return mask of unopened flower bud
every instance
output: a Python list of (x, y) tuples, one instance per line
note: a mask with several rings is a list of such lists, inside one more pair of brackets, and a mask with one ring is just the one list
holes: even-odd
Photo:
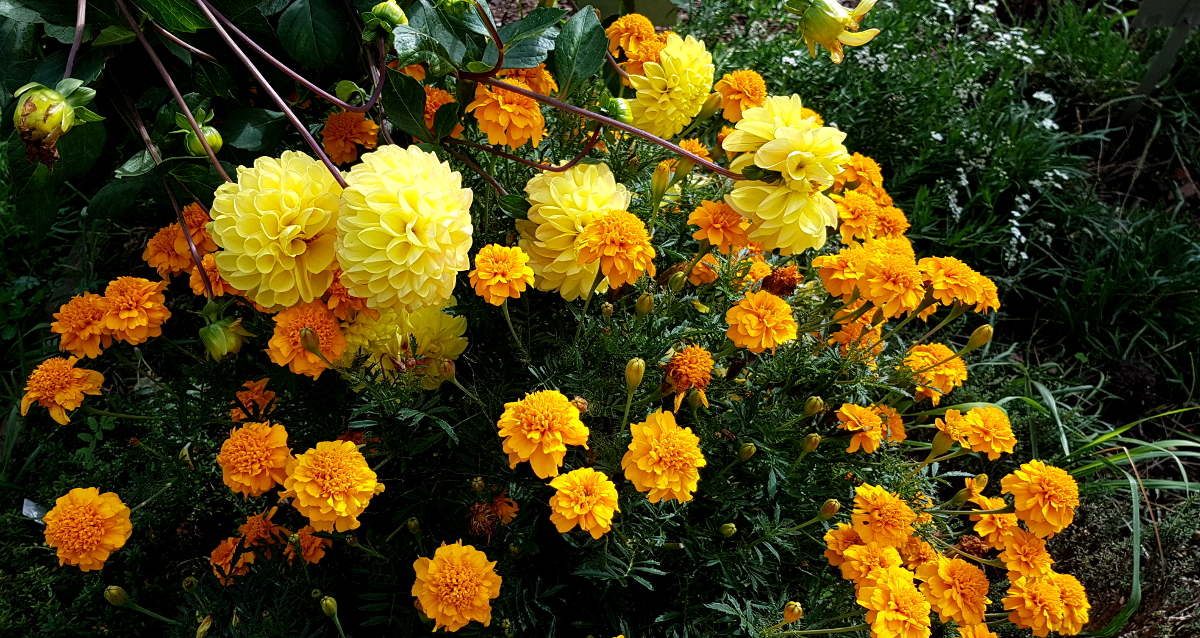
[(812, 396), (807, 399), (804, 406), (803, 416), (810, 417), (824, 410), (825, 409), (825, 405), (821, 397), (817, 396)]
[(182, 582), (182, 588), (186, 591), (191, 592), (195, 590), (198, 585), (198, 582), (196, 578), (190, 576), (185, 578)]
[(840, 510), (840, 502), (835, 499), (829, 499), (824, 502), (820, 510), (819, 516), (820, 520), (828, 520), (837, 514)]
[(224, 318), (209, 324), (200, 329), (199, 336), (209, 355), (214, 361), (219, 362), (225, 357), (239, 352), (244, 343), (244, 337), (255, 335), (242, 328), (242, 318)]
[(451, 359), (443, 359), (439, 364), (438, 370), (440, 377), (446, 380), (453, 380), (456, 376), (456, 364)]
[(631, 108), (627, 99), (621, 98), (613, 98), (608, 104), (608, 112), (611, 117), (625, 124), (633, 125), (633, 118)]
[(668, 189), (672, 180), (672, 168), (665, 162), (661, 162), (656, 166), (651, 179), (651, 202), (659, 202)]
[[(223, 146), (223, 138), (217, 129), (211, 126), (201, 126), (201, 131), (204, 135), (204, 139), (215, 154), (219, 152)], [(188, 131), (186, 135), (186, 147), (190, 155), (194, 157), (203, 157), (207, 155), (203, 145), (194, 131)]]
[(792, 623), (802, 618), (803, 614), (803, 610), (801, 604), (797, 602), (791, 601), (785, 605), (784, 612), (784, 623)]
[(509, 544), (508, 549), (509, 555), (516, 557), (520, 552), (520, 547), (514, 544)]
[(587, 412), (588, 408), (588, 401), (584, 398), (577, 395), (570, 402), (581, 414)]
[(313, 588), (310, 593), (310, 596), (314, 599), (320, 599), (323, 595), (322, 590)]
[(988, 484), (989, 478), (987, 474), (982, 474), (982, 473), (975, 476), (974, 479), (975, 488), (978, 492), (982, 492)]
[(805, 455), (814, 451), (815, 451), (821, 442), (822, 438), (818, 433), (809, 433), (804, 439), (802, 445), (802, 450)]
[(315, 330), (309, 326), (305, 326), (299, 330), (299, 339), (300, 343), (304, 349), (313, 354), (322, 355), (320, 348), (320, 339)]
[(684, 272), (680, 271), (672, 274), (668, 280), (668, 288), (673, 292), (678, 292), (682, 290), (687, 280), (687, 276)]
[(406, 521), (406, 526), (410, 533), (417, 534), (420, 532), (420, 526), (419, 521), (416, 517), (412, 517)]
[(989, 343), (993, 336), (994, 331), (991, 325), (985, 324), (975, 329), (968, 341), (966, 347), (962, 350), (960, 354), (964, 354), (979, 348)]
[(614, 307), (612, 303), (604, 302), (601, 306), (601, 312), (604, 317), (611, 317), (614, 311)]
[(643, 380), (646, 365), (643, 359), (635, 357), (629, 360), (625, 369), (625, 375), (627, 391), (632, 392), (640, 386)]
[(131, 602), (125, 590), (118, 586), (108, 586), (103, 593), (106, 600), (113, 605), (118, 607), (122, 607), (127, 605)]
[(394, 29), (396, 26), (408, 24), (408, 19), (405, 13), (395, 0), (388, 0), (375, 5), (370, 12), (377, 18), (388, 25), (390, 29)]
[(72, 127), (75, 121), (74, 109), (64, 96), (56, 91), (38, 84), (31, 84), (26, 90), (16, 92), (17, 102), (14, 114), (14, 124), (20, 137), (26, 146), (27, 159), (31, 162), (42, 162), (51, 168), (60, 155), (55, 147), (58, 138)]
[(485, 481), (480, 477), (478, 476), (470, 480), (470, 485), (473, 490), (477, 492), (482, 492), (486, 487)]
[(338, 612), (337, 602), (332, 596), (326, 596), (321, 599), (320, 604), (322, 610), (326, 616), (332, 618), (336, 616)]
[(737, 528), (735, 524), (731, 523), (726, 523), (721, 525), (719, 529), (720, 532), (723, 537), (727, 538), (731, 537), (737, 533)]
[(359, 543), (355, 534), (347, 534), (344, 539), (347, 545), (353, 547), (358, 547)]
[(749, 459), (756, 453), (757, 449), (756, 445), (751, 442), (746, 442), (740, 448), (738, 454), (738, 458), (744, 461)]
[(697, 391), (694, 390), (688, 394), (687, 400), (689, 405), (693, 410), (699, 409), (703, 404), (704, 397)]
[(646, 292), (639, 297), (635, 304), (635, 312), (638, 317), (643, 317), (650, 314), (653, 310), (655, 305), (654, 297), (651, 293)]
[(723, 100), (721, 93), (711, 93), (704, 103), (697, 117), (697, 121), (703, 121), (713, 116), (717, 111), (721, 109)]
[(877, 309), (873, 314), (871, 318), (871, 327), (877, 326), (883, 323), (886, 317), (885, 317), (882, 309)]
[(945, 454), (952, 446), (954, 442), (953, 437), (942, 431), (938, 431), (934, 437), (932, 442), (932, 446), (929, 458), (933, 458)]
[(464, 16), (473, 6), (473, 0), (443, 0), (436, 5), (448, 13), (460, 18)]

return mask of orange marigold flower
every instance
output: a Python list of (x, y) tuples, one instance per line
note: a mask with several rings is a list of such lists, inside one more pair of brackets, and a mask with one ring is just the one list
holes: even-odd
[(807, 107), (801, 107), (801, 115), (802, 119), (812, 119), (813, 121), (812, 125), (815, 129), (824, 126), (824, 121), (822, 116), (814, 110)]
[(991, 586), (982, 570), (959, 557), (949, 558), (942, 556), (935, 562), (926, 563), (917, 569), (917, 578), (924, 581), (920, 588), (943, 623), (953, 620), (960, 625), (983, 623), (986, 606), (992, 602), (986, 597)]
[(247, 381), (242, 386), (248, 389), (236, 392), (236, 400), (232, 402), (233, 407), (230, 411), (231, 420), (237, 422), (252, 420), (266, 420), (268, 415), (275, 409), (274, 400), (276, 396), (275, 392), (264, 389), (270, 378), (266, 377), (255, 381)]
[(925, 398), (930, 398), (934, 406), (938, 405), (942, 397), (965, 382), (968, 376), (965, 362), (960, 357), (951, 359), (955, 352), (942, 343), (920, 344), (911, 348), (904, 361), (904, 366), (913, 372), (917, 386), (913, 397), (918, 401)]
[(477, 294), (489, 303), (497, 306), (501, 305), (509, 298), (519, 298), (526, 288), (534, 284), (534, 270), (528, 265), (529, 257), (520, 247), (507, 247), (497, 244), (490, 244), (483, 247), (476, 256), (475, 261), (476, 268), (469, 273), (469, 279)]
[(493, 500), (492, 506), (495, 512), (503, 524), (508, 524), (512, 522), (520, 509), (516, 501), (507, 496), (509, 491), (505, 490)]
[(55, 321), (51, 325), (51, 331), (61, 335), (59, 350), (68, 351), (76, 357), (93, 358), (99, 356), (103, 349), (111, 345), (112, 337), (105, 326), (104, 318), (107, 311), (107, 303), (106, 298), (86, 291), (82, 296), (74, 296), (68, 303), (61, 306), (59, 312), (54, 314)]
[[(679, 142), (679, 146), (685, 150), (706, 160), (711, 161), (709, 149), (698, 139), (690, 138)], [(673, 158), (662, 161), (658, 164), (666, 167), (673, 172), (677, 170), (681, 157), (673, 157)]]
[(959, 259), (952, 257), (927, 257), (920, 260), (917, 265), (926, 278), (933, 297), (942, 304), (948, 306), (958, 300), (965, 304), (972, 305), (978, 303), (983, 291), (979, 282), (980, 275)]
[[(205, 254), (202, 258), (201, 263), (204, 267), (204, 271), (213, 290), (214, 297), (224, 296), (226, 294), (243, 296), (244, 292), (236, 289), (221, 276), (216, 264), (214, 254)], [(198, 296), (203, 296), (207, 294), (205, 286), (199, 270), (192, 264), (190, 270), (189, 285), (194, 294)]]
[[(315, 379), (329, 366), (326, 362), (338, 361), (348, 344), (332, 311), (318, 299), (311, 302), (294, 306), (274, 316), (275, 328), (267, 351), (272, 362), (282, 366), (288, 366), (293, 373), (309, 375)], [(319, 349), (325, 360), (314, 353), (307, 351), (302, 344), (300, 332), (309, 328), (318, 340)]]
[(838, 567), (845, 561), (845, 553), (850, 547), (865, 544), (857, 532), (848, 523), (838, 523), (836, 527), (830, 529), (824, 534), (823, 538), (827, 546), (824, 554), (831, 566)]
[(839, 429), (852, 433), (849, 445), (846, 451), (850, 453), (856, 452), (861, 447), (865, 453), (872, 453), (877, 450), (885, 433), (881, 419), (874, 406), (864, 407), (848, 403), (844, 403), (836, 413)]
[(970, 409), (964, 418), (967, 442), (966, 446), (973, 451), (986, 454), (989, 460), (996, 460), (1000, 458), (1001, 453), (1013, 453), (1017, 440), (1012, 430), (1010, 420), (1004, 411), (994, 405)]
[(889, 492), (883, 487), (864, 484), (857, 487), (851, 519), (854, 529), (865, 542), (876, 542), (896, 547), (903, 546), (914, 532), (913, 523), (916, 519), (916, 515), (910, 507), (894, 493)]
[(943, 418), (939, 418), (935, 420), (935, 425), (938, 430), (950, 437), (951, 440), (965, 447), (967, 443), (966, 442), (967, 427), (965, 419), (960, 411), (952, 409), (948, 409), (945, 413)]
[(898, 411), (890, 406), (882, 405), (876, 405), (875, 409), (881, 420), (887, 432), (886, 439), (890, 442), (902, 442), (906, 440), (907, 436), (903, 420)]
[(834, 190), (839, 192), (848, 185), (854, 188), (860, 188), (862, 185), (882, 189), (883, 179), (880, 165), (873, 159), (856, 152), (852, 154), (850, 164), (843, 165), (842, 172), (835, 176), (834, 183)]
[(513, 78), (521, 80), (532, 90), (540, 94), (548, 96), (559, 89), (554, 78), (542, 63), (535, 67), (520, 69), (503, 69), (497, 76), (501, 78)]
[(606, 475), (591, 468), (580, 468), (554, 478), (549, 485), (557, 491), (550, 499), (551, 513), (550, 519), (560, 533), (566, 533), (577, 525), (597, 540), (611, 529), (612, 518), (615, 512), (619, 512), (618, 493), (615, 485)]
[(857, 603), (867, 609), (866, 620), (871, 626), (871, 634), (883, 638), (927, 638), (931, 635), (930, 605), (914, 584), (912, 573), (900, 567), (890, 567), (881, 571), (877, 577), (858, 592)]
[[(202, 256), (217, 250), (218, 246), (212, 238), (207, 229), (207, 224), (213, 221), (207, 211), (201, 204), (193, 202), (183, 208), (182, 213), (187, 231), (196, 247), (198, 253)], [(185, 236), (181, 232), (175, 239), (174, 247), (177, 253), (191, 258), (190, 248)]]
[(607, 278), (611, 286), (615, 287), (636, 282), (644, 272), (654, 278), (656, 271), (652, 260), (656, 255), (644, 222), (635, 215), (623, 210), (613, 210), (593, 220), (575, 239), (581, 265), (599, 260), (601, 271)]
[(923, 277), (912, 258), (888, 252), (878, 252), (867, 262), (863, 275), (860, 290), (863, 298), (873, 303), (884, 312), (884, 317), (891, 318), (916, 309), (920, 304), (925, 294)]
[(882, 339), (882, 326), (871, 327), (871, 317), (863, 316), (858, 319), (845, 324), (837, 331), (831, 334), (828, 341), (829, 345), (839, 344), (839, 349), (842, 356), (852, 361), (865, 363), (873, 369), (877, 367), (876, 359), (882, 353), (884, 346)]
[(749, 109), (763, 106), (767, 97), (767, 90), (765, 82), (760, 74), (752, 70), (738, 70), (724, 75), (714, 86), (714, 90), (722, 96), (723, 117), (727, 120), (735, 123), (741, 120), (743, 111)]
[(864, 239), (874, 238), (876, 224), (880, 209), (875, 200), (865, 194), (855, 190), (850, 190), (841, 195), (834, 194), (830, 196), (835, 203), (840, 223), (839, 227), (842, 243), (851, 244), (854, 238)]
[(619, 50), (624, 52), (626, 56), (631, 58), (639, 54), (643, 49), (643, 45), (649, 42), (658, 41), (654, 26), (647, 17), (635, 13), (622, 16), (612, 23), (605, 31), (609, 41), (608, 49), (611, 54), (617, 55)]
[(1043, 538), (1050, 538), (1067, 527), (1073, 521), (1075, 508), (1079, 505), (1078, 485), (1071, 475), (1060, 468), (1049, 466), (1039, 460), (1031, 460), (1001, 480), (1002, 493), (1013, 494), (1016, 516), (1023, 521), (1032, 533)]
[[(239, 535), (242, 537), (243, 547), (252, 547), (260, 545), (272, 545), (282, 541), (286, 542), (286, 538), (291, 533), (281, 526), (274, 523), (271, 519), (279, 507), (273, 507), (262, 513), (247, 517), (246, 522), (238, 528)], [(269, 548), (264, 553), (269, 559), (272, 555)]]
[[(324, 557), (326, 548), (332, 547), (332, 540), (314, 535), (315, 529), (312, 525), (306, 525), (297, 532), (302, 559), (307, 563), (316, 564)], [(284, 550), (290, 566), (292, 564), (296, 555), (296, 550), (293, 543), (289, 539)]]
[(230, 489), (247, 497), (257, 497), (279, 484), (283, 484), (286, 478), (286, 467), (291, 450), (287, 446), (287, 432), (283, 425), (253, 422), (231, 430), (230, 435), (224, 442), (216, 460), (222, 469), (223, 481)]
[(909, 229), (911, 225), (902, 210), (893, 206), (883, 206), (876, 217), (875, 228), (875, 237), (896, 237), (903, 236)]
[[(424, 111), (424, 120), (427, 128), (432, 131), (434, 127), (436, 114), (442, 106), (456, 102), (455, 97), (448, 92), (431, 86), (425, 86), (424, 89), (426, 96)], [(459, 138), (464, 128), (461, 123), (456, 123), (454, 128), (451, 133), (451, 138)]]
[(812, 259), (812, 267), (818, 269), (818, 274), (824, 287), (831, 295), (839, 297), (848, 302), (853, 296), (856, 288), (863, 284), (863, 278), (866, 272), (866, 267), (871, 255), (866, 249), (858, 245), (854, 244), (832, 255), (823, 255)]
[(120, 499), (116, 493), (110, 492), (100, 493), (96, 487), (72, 489), (65, 495), (57, 499), (55, 506), (42, 518), (46, 525), (44, 532), (46, 544), (55, 549), (61, 565), (77, 565), (84, 572), (101, 569), (111, 553), (121, 548), (132, 534), (131, 511)]
[[(230, 537), (223, 541), (210, 555), (210, 563), (213, 567), (213, 571), (221, 585), (228, 586), (233, 584), (233, 576), (246, 575), (249, 571), (250, 565), (254, 563), (255, 555), (253, 551), (242, 551), (245, 547), (239, 547), (243, 539), (236, 537)], [(237, 553), (236, 565), (234, 563), (234, 557)]]
[(362, 145), (364, 149), (374, 149), (377, 144), (379, 127), (374, 121), (366, 118), (365, 114), (351, 111), (332, 112), (327, 118), (322, 133), (324, 149), (334, 164), (345, 164), (358, 160), (358, 150), (356, 145)]
[(412, 564), (417, 575), (411, 591), (419, 609), (435, 622), (434, 631), (444, 626), (449, 632), (456, 632), (473, 620), (490, 627), (492, 609), (490, 600), (499, 596), (503, 579), (495, 571), (496, 562), (489, 562), (486, 555), (470, 545), (462, 545), (461, 540), (451, 545), (442, 544), (431, 558), (420, 557)]
[(579, 418), (579, 409), (559, 392), (552, 389), (527, 394), (523, 399), (505, 404), (505, 411), (497, 422), (499, 436), (503, 437), (503, 451), (508, 454), (511, 468), (515, 468), (519, 462), (529, 461), (534, 473), (542, 479), (558, 476), (568, 445), (580, 445), (587, 449), (588, 429)]
[(143, 260), (150, 266), (156, 269), (161, 278), (168, 279), (176, 274), (186, 271), (191, 264), (194, 268), (193, 259), (186, 253), (181, 254), (175, 250), (175, 240), (182, 237), (181, 225), (176, 222), (162, 228), (148, 240), (146, 247), (142, 255)]
[(663, 500), (689, 501), (697, 487), (700, 468), (708, 465), (699, 445), (699, 437), (692, 432), (691, 428), (679, 428), (672, 412), (665, 412), (661, 409), (649, 415), (644, 422), (630, 424), (632, 439), (622, 460), (622, 468), (627, 479), (631, 481), (639, 492), (648, 492), (649, 502), (656, 503)]
[(885, 570), (890, 567), (899, 567), (903, 564), (900, 555), (895, 547), (874, 542), (854, 545), (846, 549), (843, 554), (843, 560), (839, 566), (843, 579), (853, 581), (855, 585), (856, 592), (871, 581), (879, 570)]
[(353, 443), (346, 441), (323, 441), (299, 456), (288, 459), (284, 495), (293, 497), (292, 505), (307, 517), (315, 530), (329, 532), (343, 532), (360, 527), (358, 518), (369, 504), (373, 496), (384, 491), (384, 485), (377, 481), (376, 473), (369, 468), (362, 454)]
[(171, 312), (165, 307), (165, 296), (161, 293), (167, 286), (166, 282), (151, 282), (143, 278), (127, 277), (120, 277), (108, 284), (105, 293), (107, 308), (105, 319), (105, 328), (112, 332), (114, 339), (136, 345), (161, 335), (161, 325), (171, 316)]
[(989, 629), (986, 624), (978, 624), (974, 625), (961, 626), (958, 628), (959, 638), (999, 638), (997, 634)]
[[(538, 102), (526, 96), (504, 89), (477, 84), (475, 100), (467, 106), (467, 111), (474, 113), (481, 131), (487, 135), (489, 145), (504, 144), (515, 150), (532, 139), (532, 144), (536, 149), (545, 133), (545, 120)], [(509, 78), (503, 82), (525, 89), (530, 89), (521, 79)]]
[(688, 279), (691, 284), (697, 286), (715, 282), (719, 277), (719, 271), (720, 265), (716, 258), (710, 253), (705, 255), (695, 266), (689, 275)]
[[(418, 63), (418, 64), (409, 65), (398, 70), (400, 72), (413, 78), (418, 81), (423, 81), (426, 77), (426, 71), (424, 66)], [(396, 68), (398, 62), (394, 60), (388, 65), (392, 68)]]
[(26, 415), (30, 406), (35, 402), (40, 406), (48, 409), (52, 418), (60, 424), (65, 425), (70, 421), (66, 412), (75, 410), (82, 404), (85, 394), (98, 395), (105, 378), (99, 371), (75, 368), (78, 357), (73, 356), (68, 358), (55, 357), (44, 361), (36, 367), (28, 377), (21, 403), (21, 416)]
[(379, 319), (379, 311), (367, 307), (367, 299), (352, 295), (341, 280), (343, 272), (340, 268), (334, 270), (331, 283), (325, 294), (325, 304), (333, 313), (336, 318), (347, 322), (358, 313), (363, 313), (374, 319)]
[(937, 562), (942, 555), (927, 542), (916, 536), (909, 538), (905, 545), (900, 548), (900, 552), (906, 568), (914, 571), (918, 569), (923, 565)]
[(1030, 578), (1036, 578), (1045, 576), (1051, 573), (1054, 561), (1046, 548), (1046, 541), (1022, 529), (1014, 528), (1004, 539), (1004, 548), (999, 557), (1008, 570), (1008, 579), (1013, 581), (1022, 576)]
[(714, 361), (708, 350), (699, 346), (691, 345), (676, 353), (664, 367), (664, 379), (670, 391), (676, 393), (674, 411), (678, 412), (682, 402), (688, 391), (694, 389), (705, 407), (709, 406), (705, 391), (710, 382)]
[(791, 307), (782, 299), (766, 291), (748, 292), (739, 302), (727, 311), (725, 319), (728, 324), (727, 335), (738, 347), (744, 347), (757, 354), (796, 339), (798, 326), (793, 317)]
[(1000, 306), (997, 287), (993, 281), (986, 277), (979, 275), (978, 281), (981, 291), (979, 302), (974, 309), (977, 313), (985, 313), (989, 308), (993, 310), (998, 310)]
[(792, 264), (783, 268), (779, 268), (774, 270), (761, 281), (760, 289), (782, 298), (792, 296), (801, 280), (800, 272), (796, 264)]
[(718, 249), (728, 254), (734, 249), (746, 246), (749, 242), (747, 235), (748, 221), (723, 201), (716, 202), (705, 200), (690, 214), (687, 223), (699, 227), (692, 237), (698, 240), (706, 240)]
[[(717, 138), (717, 143), (716, 147), (720, 149), (724, 148), (723, 143), (728, 136), (736, 130), (731, 127), (724, 126), (719, 132)], [(731, 161), (738, 154), (731, 151), (725, 151), (727, 161)]]
[(1048, 578), (1031, 579), (1021, 576), (1011, 583), (1006, 596), (1002, 600), (1003, 608), (1010, 611), (1009, 620), (1021, 628), (1032, 630), (1034, 636), (1043, 638), (1058, 625), (1064, 614), (1064, 606), (1061, 593), (1053, 581)]
[[(1017, 516), (1011, 513), (1005, 514), (971, 514), (970, 520), (975, 521), (974, 530), (987, 543), (994, 549), (1004, 549), (1008, 538), (1020, 528)], [(1002, 509), (1008, 505), (1003, 498), (981, 496), (971, 499), (982, 511)]]
[(1049, 580), (1058, 588), (1063, 608), (1063, 614), (1058, 624), (1053, 629), (1061, 635), (1077, 635), (1089, 620), (1089, 611), (1091, 606), (1087, 599), (1085, 588), (1076, 577), (1068, 574), (1050, 573)]

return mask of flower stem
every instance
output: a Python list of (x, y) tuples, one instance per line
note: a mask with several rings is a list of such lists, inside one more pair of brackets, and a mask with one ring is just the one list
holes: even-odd
[(147, 499), (130, 510), (131, 514), (141, 508), (153, 501), (155, 499), (172, 486), (173, 482), (168, 482), (164, 487)]
[(620, 430), (624, 431), (629, 422), (629, 415), (635, 390), (634, 388), (629, 388), (627, 391), (627, 400), (625, 406)]
[(148, 23), (159, 35), (169, 40), (178, 46), (201, 58), (214, 63), (218, 62), (216, 58), (210, 54), (188, 43), (161, 26), (155, 22), (151, 21)]
[(708, 239), (702, 239), (696, 256), (689, 264), (688, 268), (685, 272), (685, 276), (690, 277), (694, 269), (703, 258), (711, 252), (712, 246)]
[(574, 343), (578, 346), (583, 324), (585, 321), (587, 311), (597, 288), (604, 277), (603, 273), (598, 267), (596, 280), (593, 282), (580, 315), (579, 323), (574, 338)]
[(77, 54), (81, 46), (86, 22), (86, 16), (87, 0), (77, 0), (77, 11), (74, 38), (67, 59), (64, 70), (63, 79), (71, 78)]
[(443, 146), (446, 151), (464, 163), (469, 168), (478, 174), (493, 187), (500, 196), (505, 196), (509, 194), (504, 187), (489, 173), (469, 158), (455, 151), (451, 148)]
[(512, 335), (515, 341), (528, 361), (532, 361), (532, 356), (523, 343), (518, 334), (511, 319), (508, 306), (508, 299), (506, 298), (501, 305), (504, 317)]
[(131, 601), (125, 604), (124, 606), (164, 622), (176, 625), (180, 625), (181, 623), (175, 620), (169, 619), (145, 608)]
[(86, 405), (81, 405), (82, 409), (86, 412), (100, 416), (104, 416), (116, 418), (122, 418), (136, 420), (162, 420), (164, 417), (152, 416), (133, 415), (111, 412), (94, 408)]
[[(791, 533), (802, 529), (822, 520), (820, 514), (817, 516), (803, 523), (771, 533), (769, 533), (748, 545), (747, 548), (753, 547), (774, 537)], [(724, 469), (732, 468), (732, 464)], [(733, 463), (736, 464), (738, 460)]]
[(909, 346), (909, 350), (921, 343), (952, 321), (964, 314), (967, 307), (957, 301), (950, 314), (932, 329)]
[(163, 184), (178, 218), (182, 233), (186, 241), (191, 256), (204, 285), (207, 299), (210, 303), (214, 298), (214, 291), (206, 269), (203, 267), (203, 263), (174, 192), (164, 173), (162, 177)]
[(828, 633), (843, 633), (866, 630), (870, 628), (869, 624), (864, 623), (858, 625), (847, 627), (832, 629), (793, 630), (781, 632), (779, 635), (808, 635)]

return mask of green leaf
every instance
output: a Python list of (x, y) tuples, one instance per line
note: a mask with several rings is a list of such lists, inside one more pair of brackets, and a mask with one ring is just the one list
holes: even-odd
[(604, 63), (608, 41), (603, 28), (591, 7), (587, 6), (582, 8), (566, 22), (556, 40), (555, 61), (560, 99), (566, 97), (573, 86), (579, 84), (596, 73)]
[(89, 87), (79, 87), (72, 92), (69, 96), (66, 96), (66, 101), (71, 105), (77, 109), (86, 106), (92, 102), (96, 94), (96, 90)]
[[(514, 45), (506, 51), (502, 67), (506, 69), (533, 68), (545, 61), (549, 52), (555, 48), (555, 39), (558, 35), (558, 30), (553, 27), (536, 36), (525, 39)], [(495, 47), (489, 43), (484, 55), (484, 61), (489, 67), (494, 66), (498, 58)]]
[(1079, 635), (1086, 636), (1106, 637), (1115, 635), (1124, 626), (1139, 607), (1142, 599), (1141, 566), (1142, 545), (1141, 538), (1141, 515), (1139, 486), (1132, 475), (1125, 473), (1130, 491), (1132, 508), (1132, 515), (1130, 523), (1131, 537), (1132, 571), (1132, 585), (1130, 594), (1126, 603), (1114, 618), (1101, 629), (1095, 632), (1086, 632)]
[(524, 19), (505, 25), (497, 30), (505, 47), (511, 47), (522, 41), (539, 35), (555, 26), (567, 12), (563, 9), (544, 7), (536, 7)]
[(283, 47), (292, 57), (303, 65), (312, 68), (324, 68), (333, 63), (339, 55), (345, 38), (344, 17), (331, 0), (297, 0), (279, 17), (278, 36)]
[(20, 3), (13, 0), (0, 0), (0, 16), (16, 21), (24, 23), (40, 23), (42, 19), (41, 15), (36, 11)]
[(74, 112), (77, 126), (81, 123), (96, 122), (105, 120), (106, 118), (95, 113), (84, 107), (80, 106), (74, 108)]
[(449, 54), (439, 41), (428, 35), (414, 29), (407, 25), (400, 25), (393, 30), (394, 46), (397, 56), (397, 67), (401, 68), (423, 62), (427, 64), (429, 76), (435, 78), (445, 76), (458, 68), (450, 58)]
[(486, 64), (480, 61), (475, 61), (469, 62), (466, 66), (467, 70), (474, 73), (482, 73), (492, 70), (494, 63), (494, 59), (492, 64)]
[(221, 65), (205, 61), (197, 61), (192, 67), (195, 86), (198, 91), (207, 96), (231, 99), (236, 99), (233, 89), (234, 85), (234, 77)]
[[(72, 44), (74, 39), (75, 31), (75, 26), (61, 26), (45, 22), (44, 27), (47, 36), (53, 38), (63, 44)], [(90, 41), (93, 34), (93, 30), (92, 25), (85, 25), (83, 42)]]
[(499, 197), (499, 205), (502, 212), (513, 219), (527, 219), (530, 205), (526, 199), (518, 195), (510, 195)]
[(82, 80), (75, 78), (65, 78), (58, 82), (55, 87), (54, 90), (65, 97), (69, 96), (84, 84)]
[(287, 7), (290, 0), (263, 0), (258, 4), (258, 8), (264, 16), (269, 16), (274, 15), (282, 11)]
[(347, 102), (356, 94), (363, 96), (368, 94), (353, 82), (348, 80), (343, 80), (338, 82), (335, 88), (335, 93), (338, 99)]
[(141, 150), (128, 160), (114, 172), (117, 179), (143, 175), (151, 171), (155, 168), (155, 163), (150, 153), (146, 150)]
[(449, 59), (459, 66), (465, 65), (468, 61), (478, 59), (480, 55), (480, 50), (475, 37), (461, 25), (451, 22), (444, 12), (439, 11), (425, 0), (415, 0), (406, 11), (410, 23), (397, 28), (406, 26), (418, 32), (426, 34), (440, 43), (446, 52)]
[(161, 25), (172, 31), (182, 31), (190, 33), (210, 26), (197, 6), (189, 0), (143, 0), (139, 4), (145, 8)]
[[(64, 48), (48, 56), (42, 61), (28, 80), (49, 86), (53, 86), (59, 82), (63, 76), (67, 56), (67, 52)], [(104, 50), (93, 48), (79, 54), (72, 76), (88, 84), (98, 78), (106, 63), (106, 55)]]
[(438, 140), (450, 136), (454, 130), (455, 126), (459, 123), (461, 115), (460, 110), (460, 104), (456, 102), (450, 102), (439, 107), (434, 116), (434, 134)]
[(254, 152), (264, 152), (277, 145), (286, 127), (287, 121), (283, 113), (264, 109), (247, 108), (236, 110), (228, 114), (222, 121), (222, 136), (225, 143), (231, 146)]
[(1063, 449), (1065, 455), (1070, 455), (1071, 452), (1067, 438), (1065, 428), (1059, 414), (1058, 409), (1057, 402), (1049, 390), (1042, 384), (1035, 381), (1033, 384), (1039, 393), (1049, 410), (1058, 428), (1060, 435), (1060, 439)]
[(383, 92), (381, 100), (389, 121), (403, 131), (424, 142), (430, 141), (430, 133), (425, 124), (424, 115), (426, 96), (423, 88), (416, 80), (407, 75), (388, 68), (388, 83)]
[(137, 197), (142, 193), (145, 182), (140, 179), (119, 179), (108, 182), (92, 198), (87, 208), (90, 218), (111, 219), (126, 211), (133, 206)]
[(92, 47), (111, 46), (115, 46), (130, 43), (136, 40), (136, 35), (128, 28), (117, 25), (110, 25), (102, 30), (91, 44)]

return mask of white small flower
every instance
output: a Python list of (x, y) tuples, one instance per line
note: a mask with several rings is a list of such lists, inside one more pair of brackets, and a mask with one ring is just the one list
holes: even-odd
[(1052, 105), (1056, 104), (1054, 97), (1049, 93), (1045, 91), (1037, 91), (1032, 96), (1034, 99), (1042, 101)]
[(1040, 127), (1049, 130), (1059, 130), (1059, 125), (1051, 118), (1044, 118), (1039, 124)]
[(935, 132), (931, 132), (931, 137), (935, 140), (939, 141), (943, 141), (944, 139), (943, 135), (939, 133)]

